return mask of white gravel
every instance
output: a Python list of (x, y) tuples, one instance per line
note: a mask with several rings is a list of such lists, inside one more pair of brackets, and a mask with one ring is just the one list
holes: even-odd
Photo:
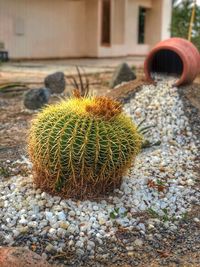
[[(143, 234), (149, 229), (153, 229), (156, 223), (162, 222), (173, 230), (176, 230), (176, 225), (171, 221), (181, 219), (191, 207), (191, 203), (195, 198), (195, 191), (194, 187), (196, 175), (193, 171), (194, 161), (197, 151), (188, 121), (183, 112), (183, 106), (176, 89), (171, 87), (170, 83), (159, 82), (157, 86), (151, 85), (144, 85), (142, 90), (125, 106), (125, 110), (130, 114), (137, 123), (145, 119), (144, 125), (155, 125), (146, 136), (152, 142), (161, 141), (161, 145), (145, 149), (137, 158), (132, 169), (124, 179), (120, 190), (116, 190), (114, 196), (110, 197), (108, 202), (104, 200), (99, 202), (62, 200), (58, 197), (53, 197), (34, 187), (31, 176), (27, 177), (15, 176), (8, 180), (0, 180), (0, 234), (4, 236), (4, 243), (11, 246), (21, 234), (31, 234), (30, 238), (40, 239), (46, 237), (50, 239), (45, 248), (47, 254), (53, 251), (61, 252), (67, 240), (67, 245), (79, 255), (83, 255), (86, 249), (93, 256), (96, 244), (102, 244), (105, 237), (113, 237), (119, 225), (131, 229), (135, 228)], [(150, 216), (146, 222), (141, 221), (139, 213), (146, 211), (155, 217), (153, 220)], [(160, 185), (162, 190), (158, 190)], [(139, 239), (138, 243), (142, 245)]]

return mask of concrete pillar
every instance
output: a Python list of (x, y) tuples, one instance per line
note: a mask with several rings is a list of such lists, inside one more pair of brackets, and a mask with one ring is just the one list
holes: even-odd
[(85, 5), (86, 15), (86, 56), (93, 57), (97, 57), (98, 55), (98, 49), (100, 41), (100, 0), (87, 0), (85, 1), (86, 7)]
[(162, 11), (161, 31), (161, 40), (163, 40), (169, 38), (171, 36), (170, 29), (171, 24), (172, 10), (172, 1), (166, 0), (162, 0), (161, 13)]
[(123, 45), (125, 40), (125, 9), (126, 1), (122, 0), (115, 0), (113, 1), (112, 10), (112, 31), (112, 44), (119, 44)]
[(148, 10), (147, 9), (146, 20), (146, 30), (145, 43), (147, 43), (151, 46), (153, 46), (158, 42), (162, 40), (166, 39), (170, 37), (170, 28), (171, 18), (172, 6), (171, 1), (167, 0), (154, 0), (152, 3), (152, 8)]

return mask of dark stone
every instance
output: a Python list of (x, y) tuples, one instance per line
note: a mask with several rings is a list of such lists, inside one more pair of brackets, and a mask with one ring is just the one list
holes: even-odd
[(128, 82), (136, 79), (136, 76), (133, 71), (129, 66), (127, 63), (121, 63), (116, 69), (113, 75), (112, 79), (110, 83), (110, 87), (113, 88), (118, 85), (122, 83), (123, 82)]
[(65, 89), (66, 84), (65, 77), (63, 72), (57, 72), (47, 76), (44, 81), (45, 87), (49, 88), (51, 94), (56, 93), (54, 94), (59, 94), (63, 92)]
[(50, 93), (48, 89), (46, 88), (40, 88), (38, 89), (32, 89), (25, 93), (24, 98), (24, 106), (28, 109), (34, 110), (39, 109), (45, 105), (46, 103), (47, 105), (50, 95)]

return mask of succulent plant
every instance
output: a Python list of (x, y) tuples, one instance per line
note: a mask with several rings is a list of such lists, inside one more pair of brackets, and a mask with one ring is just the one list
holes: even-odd
[(47, 107), (42, 110), (33, 121), (29, 135), (29, 151), (30, 157), (33, 163), (34, 173), (34, 183), (45, 191), (65, 197), (77, 198), (81, 199), (86, 198), (95, 198), (102, 194), (107, 193), (120, 186), (122, 177), (130, 166), (141, 147), (142, 139), (131, 119), (123, 113), (120, 103), (105, 97), (83, 97), (76, 91), (75, 96), (68, 100)]

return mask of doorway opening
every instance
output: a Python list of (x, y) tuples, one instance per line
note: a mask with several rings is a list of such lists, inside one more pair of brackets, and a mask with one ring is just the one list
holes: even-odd
[(111, 42), (111, 1), (109, 0), (102, 0), (102, 4), (101, 21), (101, 44), (106, 46), (110, 46)]
[(144, 44), (145, 42), (145, 31), (146, 15), (146, 8), (140, 7), (139, 6), (139, 10), (138, 25), (138, 44)]

